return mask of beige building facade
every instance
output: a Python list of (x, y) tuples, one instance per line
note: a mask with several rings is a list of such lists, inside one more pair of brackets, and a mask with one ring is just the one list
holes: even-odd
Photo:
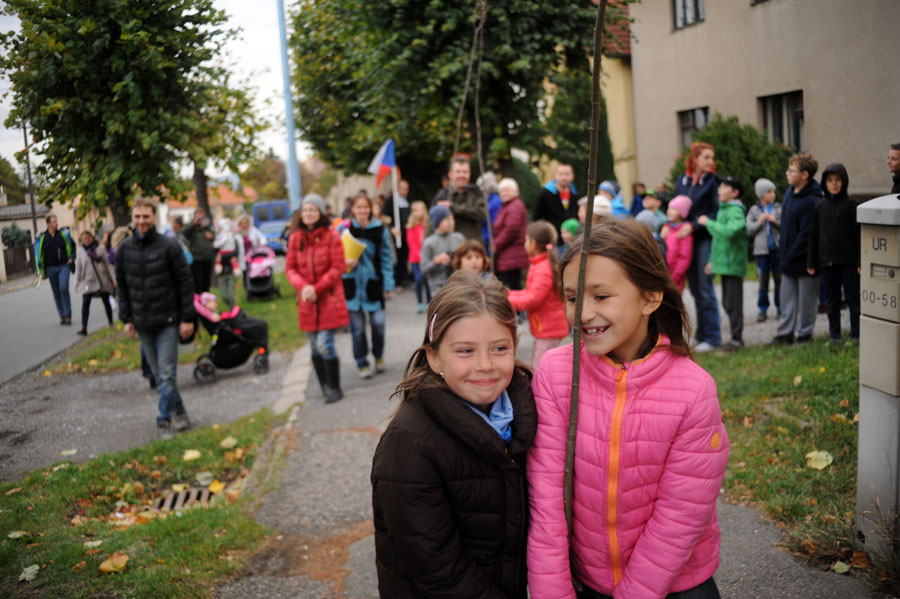
[[(635, 40), (631, 47), (638, 177), (650, 186), (666, 179), (692, 128), (700, 128), (713, 114), (734, 115), (766, 132), (770, 138), (815, 155), (821, 168), (830, 163), (843, 162), (849, 171), (851, 193), (869, 197), (888, 193), (892, 178), (885, 165), (890, 143), (900, 143), (900, 70), (897, 65), (900, 4), (895, 0), (655, 0), (630, 5)], [(777, 182), (780, 192), (787, 183)]]

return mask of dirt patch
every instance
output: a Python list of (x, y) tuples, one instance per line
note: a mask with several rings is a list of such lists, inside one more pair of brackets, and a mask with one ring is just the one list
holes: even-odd
[(346, 580), (350, 572), (346, 567), (349, 557), (349, 549), (352, 544), (374, 534), (374, 526), (371, 520), (366, 520), (344, 529), (339, 529), (335, 535), (326, 537), (285, 536), (274, 540), (254, 556), (248, 569), (250, 575), (266, 575), (283, 577), (299, 575), (304, 575), (311, 579), (331, 585), (330, 597), (337, 598), (343, 597), (346, 590)]

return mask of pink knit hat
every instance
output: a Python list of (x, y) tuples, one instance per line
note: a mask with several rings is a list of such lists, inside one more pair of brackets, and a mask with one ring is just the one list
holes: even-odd
[(669, 207), (675, 208), (682, 218), (682, 219), (686, 219), (692, 205), (690, 197), (683, 195), (678, 195), (669, 202)]
[(202, 305), (206, 304), (211, 300), (217, 300), (216, 296), (209, 292), (204, 292), (200, 294), (200, 301)]

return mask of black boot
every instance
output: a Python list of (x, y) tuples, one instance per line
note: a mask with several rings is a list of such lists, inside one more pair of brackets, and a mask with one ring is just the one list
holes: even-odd
[(323, 394), (327, 395), (326, 387), (327, 383), (327, 372), (324, 357), (320, 355), (312, 355), (312, 362)]
[(337, 401), (344, 396), (340, 387), (340, 367), (338, 358), (326, 359), (325, 364), (327, 376), (327, 383), (325, 387), (326, 403), (332, 403)]

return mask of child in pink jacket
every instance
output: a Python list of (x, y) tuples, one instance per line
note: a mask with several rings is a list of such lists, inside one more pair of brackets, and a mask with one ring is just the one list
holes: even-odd
[[(662, 263), (642, 258), (655, 254), (655, 241), (646, 226), (629, 220), (613, 220), (595, 227), (589, 239), (581, 324), (579, 405), (575, 446), (574, 495), (571, 546), (568, 541), (563, 488), (574, 346), (569, 345), (548, 351), (539, 365), (532, 384), (538, 411), (538, 430), (527, 460), (531, 521), (527, 553), (528, 581), (532, 599), (574, 599), (576, 578), (584, 588), (579, 597), (627, 599), (661, 599), (670, 593), (690, 590), (692, 599), (719, 598), (713, 575), (719, 564), (720, 535), (715, 508), (728, 457), (728, 441), (713, 379), (691, 359), (685, 330), (688, 319), (681, 299)], [(584, 238), (578, 238), (560, 265), (569, 322), (573, 321), (580, 249)]]
[(683, 291), (686, 279), (686, 275), (692, 261), (693, 245), (693, 236), (689, 233), (679, 236), (679, 232), (686, 223), (686, 219), (692, 204), (691, 199), (685, 195), (679, 195), (671, 200), (666, 213), (669, 222), (663, 227), (661, 234), (666, 244), (666, 257), (671, 277), (679, 292)]
[(548, 221), (539, 220), (527, 226), (524, 246), (529, 258), (530, 265), (524, 290), (512, 290), (509, 294), (509, 300), (516, 311), (527, 311), (530, 329), (534, 342), (531, 365), (534, 369), (545, 352), (558, 346), (563, 339), (570, 333), (570, 328), (565, 315), (565, 306), (562, 300), (558, 278), (558, 261), (556, 255), (556, 230)]

